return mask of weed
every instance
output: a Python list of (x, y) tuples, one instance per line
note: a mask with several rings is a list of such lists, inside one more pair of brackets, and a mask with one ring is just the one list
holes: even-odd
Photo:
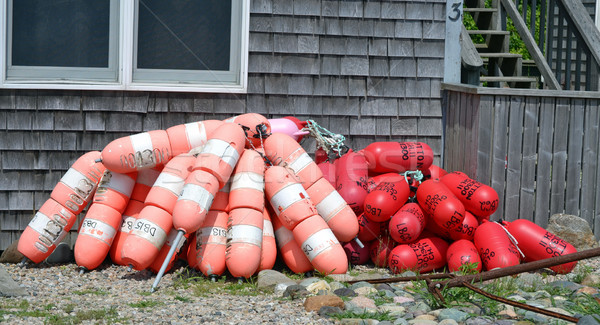
[(119, 319), (118, 314), (115, 307), (112, 307), (108, 309), (86, 310), (77, 312), (74, 316), (70, 316), (66, 317), (57, 315), (52, 315), (46, 318), (46, 322), (45, 323), (61, 325), (64, 324), (79, 324), (85, 321), (97, 321), (105, 323), (109, 323), (122, 322), (126, 319)]
[(375, 305), (378, 306), (388, 303), (392, 303), (394, 298), (386, 296), (384, 291), (379, 291), (376, 293), (372, 294), (370, 298), (374, 300)]
[(141, 291), (137, 293), (141, 296), (149, 296), (153, 293), (149, 291)]
[(157, 306), (162, 304), (163, 303), (159, 301), (149, 300), (143, 300), (136, 303), (131, 303), (127, 304), (131, 307), (136, 308), (148, 308)]
[(589, 274), (593, 272), (593, 267), (589, 265), (581, 265), (576, 268), (574, 273), (572, 276), (571, 281), (580, 284)]
[(190, 302), (191, 300), (190, 298), (179, 296), (175, 296), (175, 299), (183, 302)]
[(345, 318), (371, 319), (374, 319), (380, 321), (393, 321), (395, 318), (391, 316), (389, 311), (379, 312), (381, 311), (373, 312), (368, 312), (358, 313), (351, 311), (343, 311), (345, 312), (334, 314), (330, 314), (329, 316), (338, 320), (341, 320)]
[(63, 311), (68, 314), (72, 313), (73, 312), (76, 305), (77, 304), (68, 304), (63, 307)]
[(48, 311), (54, 308), (55, 306), (55, 304), (51, 304), (53, 303), (49, 304), (48, 303), (45, 307), (44, 305), (44, 310)]
[(589, 295), (585, 294), (584, 295), (578, 296), (574, 298), (573, 303), (569, 306), (570, 311), (574, 313), (578, 313), (584, 315), (591, 315), (600, 314), (600, 305), (597, 299)]
[(73, 291), (74, 294), (79, 295), (84, 295), (88, 294), (104, 296), (104, 295), (108, 295), (108, 292), (101, 289), (91, 288), (87, 289), (86, 289), (79, 291)]

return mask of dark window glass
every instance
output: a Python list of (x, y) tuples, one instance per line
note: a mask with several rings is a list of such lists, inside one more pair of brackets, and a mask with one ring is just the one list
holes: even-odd
[(229, 70), (231, 26), (231, 1), (217, 0), (139, 0), (138, 40), (137, 49), (137, 69), (172, 69), (195, 70)]
[(14, 0), (13, 5), (12, 28), (12, 65), (27, 66), (85, 67), (100, 68), (108, 68), (109, 54), (109, 42), (110, 0), (63, 0), (59, 1), (39, 0)]

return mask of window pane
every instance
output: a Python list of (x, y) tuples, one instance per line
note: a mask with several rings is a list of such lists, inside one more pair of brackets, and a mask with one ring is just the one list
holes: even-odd
[(226, 71), (230, 70), (231, 19), (232, 1), (214, 0), (191, 1), (187, 0), (139, 0), (137, 55), (137, 69), (213, 70)]
[(37, 0), (20, 0), (13, 1), (12, 32), (12, 65), (23, 66), (85, 67), (92, 68), (105, 68), (109, 66), (110, 0), (63, 0), (59, 1)]

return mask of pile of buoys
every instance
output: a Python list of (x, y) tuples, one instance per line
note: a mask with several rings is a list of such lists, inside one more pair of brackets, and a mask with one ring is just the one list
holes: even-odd
[[(499, 204), (497, 192), (459, 171), (448, 173), (434, 164), (433, 150), (423, 142), (375, 142), (360, 150), (336, 151), (335, 158), (319, 146), (314, 161), (298, 142), (305, 135), (313, 136), (305, 127), (309, 124), (292, 117), (270, 120), (259, 114), (249, 113), (232, 117), (223, 121), (211, 120), (184, 124), (116, 139), (100, 151), (92, 151), (80, 157), (61, 179), (21, 236), (18, 250), (35, 263), (43, 261), (70, 230), (80, 213), (87, 207), (74, 248), (76, 263), (84, 270), (96, 269), (108, 255), (115, 263), (139, 270), (149, 269), (161, 276), (179, 256), (207, 276), (219, 276), (227, 270), (232, 276), (248, 278), (260, 271), (274, 267), (277, 256), (294, 272), (346, 273), (349, 264), (373, 263), (396, 272), (407, 270), (426, 272), (446, 267), (453, 272), (466, 263), (478, 263), (476, 270), (497, 268), (574, 252), (573, 246), (527, 220), (499, 223), (488, 220)], [(552, 268), (559, 273), (571, 272), (575, 262)]]

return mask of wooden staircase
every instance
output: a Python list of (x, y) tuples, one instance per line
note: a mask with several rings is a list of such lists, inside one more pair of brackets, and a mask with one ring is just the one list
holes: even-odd
[[(464, 15), (471, 15), (478, 29), (467, 30), (468, 36), (479, 35), (486, 41), (483, 43), (474, 43), (475, 47), (479, 55), (483, 62), (483, 72), (479, 79), (480, 85), (486, 85), (490, 87), (533, 88), (538, 88), (538, 78), (530, 76), (523, 76), (523, 57), (519, 54), (509, 53), (509, 46), (510, 32), (503, 30), (500, 26), (498, 8), (489, 8), (485, 7), (485, 0), (467, 0), (463, 9)], [(492, 1), (497, 4), (500, 1)]]

